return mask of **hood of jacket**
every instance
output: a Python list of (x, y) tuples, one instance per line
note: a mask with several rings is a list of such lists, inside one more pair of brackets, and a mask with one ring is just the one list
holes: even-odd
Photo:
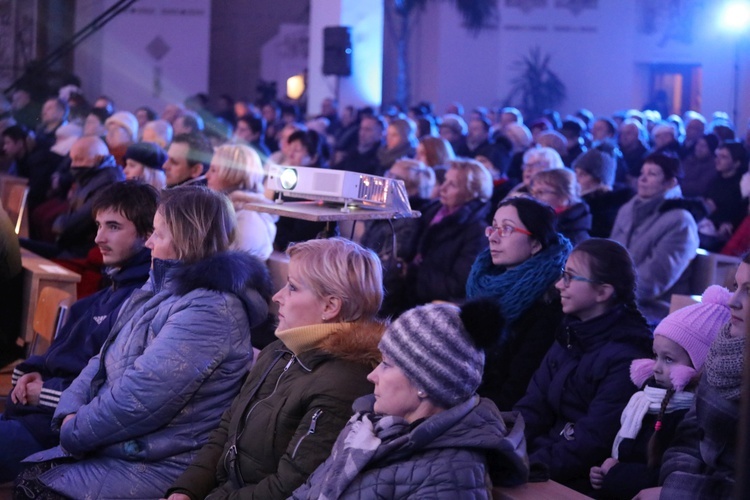
[(244, 305), (252, 328), (267, 320), (272, 293), (272, 286), (270, 276), (265, 265), (256, 258), (244, 252), (238, 251), (225, 251), (212, 255), (195, 263), (183, 263), (176, 261), (153, 259), (152, 280), (155, 290), (159, 290), (169, 282), (169, 286), (173, 288), (176, 295), (186, 295), (195, 289), (203, 289), (236, 295)]
[(119, 267), (115, 268), (111, 267), (106, 270), (106, 274), (111, 281), (114, 289), (140, 282), (144, 282), (148, 275), (151, 264), (151, 250), (143, 246), (143, 248)]
[(700, 198), (673, 198), (669, 199), (666, 199), (660, 204), (658, 209), (659, 213), (664, 213), (671, 210), (682, 209), (688, 211), (697, 223), (708, 216), (709, 211), (704, 201)]

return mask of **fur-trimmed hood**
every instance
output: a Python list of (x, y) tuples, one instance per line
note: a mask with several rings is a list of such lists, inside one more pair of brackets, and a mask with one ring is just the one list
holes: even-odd
[(663, 203), (659, 207), (659, 212), (662, 213), (672, 210), (681, 209), (688, 211), (697, 223), (708, 216), (709, 211), (704, 201), (699, 198), (673, 198), (669, 199), (665, 199)]
[(272, 295), (272, 286), (270, 276), (265, 265), (256, 258), (244, 252), (238, 251), (228, 251), (215, 254), (197, 262), (188, 264), (175, 261), (167, 261), (155, 259), (153, 263), (152, 278), (155, 288), (160, 288), (169, 279), (176, 295), (186, 295), (194, 290), (203, 289), (224, 293), (232, 293), (242, 300), (251, 323), (251, 328), (266, 320)]
[(349, 323), (341, 323), (341, 327), (323, 340), (318, 349), (338, 358), (368, 365), (374, 368), (381, 360), (381, 354), (378, 348), (378, 344), (389, 323), (385, 320), (366, 320)]

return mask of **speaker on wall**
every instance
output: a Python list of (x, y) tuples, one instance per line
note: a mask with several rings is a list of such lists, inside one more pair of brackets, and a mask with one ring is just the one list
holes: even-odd
[(352, 57), (351, 28), (342, 26), (324, 27), (323, 36), (323, 44), (324, 48), (323, 61), (323, 75), (351, 76), (352, 71)]

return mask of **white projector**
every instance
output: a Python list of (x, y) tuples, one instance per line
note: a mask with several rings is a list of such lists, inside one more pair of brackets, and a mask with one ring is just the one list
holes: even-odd
[(271, 165), (268, 172), (267, 188), (293, 197), (311, 200), (321, 200), (342, 203), (346, 206), (353, 205), (378, 208), (396, 208), (401, 206), (404, 199), (408, 210), (408, 199), (403, 181), (377, 176), (353, 172), (306, 167)]

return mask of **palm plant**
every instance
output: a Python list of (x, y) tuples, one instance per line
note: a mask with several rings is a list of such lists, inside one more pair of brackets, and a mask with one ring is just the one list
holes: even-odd
[(557, 74), (550, 69), (550, 55), (542, 55), (541, 50), (538, 46), (531, 49), (530, 54), (512, 64), (512, 68), (520, 73), (511, 81), (512, 87), (505, 101), (505, 106), (516, 106), (528, 117), (533, 118), (540, 117), (546, 109), (553, 109), (559, 106), (566, 98), (566, 87)]
[[(429, 0), (392, 0), (392, 11), (398, 18), (392, 27), (392, 34), (396, 40), (397, 48), (397, 91), (396, 100), (401, 107), (406, 108), (410, 102), (410, 80), (408, 68), (408, 51), (412, 25), (416, 22), (418, 12), (424, 10)], [(487, 27), (495, 26), (499, 17), (497, 4), (497, 0), (453, 0), (454, 5), (461, 15), (466, 29), (475, 34)]]

